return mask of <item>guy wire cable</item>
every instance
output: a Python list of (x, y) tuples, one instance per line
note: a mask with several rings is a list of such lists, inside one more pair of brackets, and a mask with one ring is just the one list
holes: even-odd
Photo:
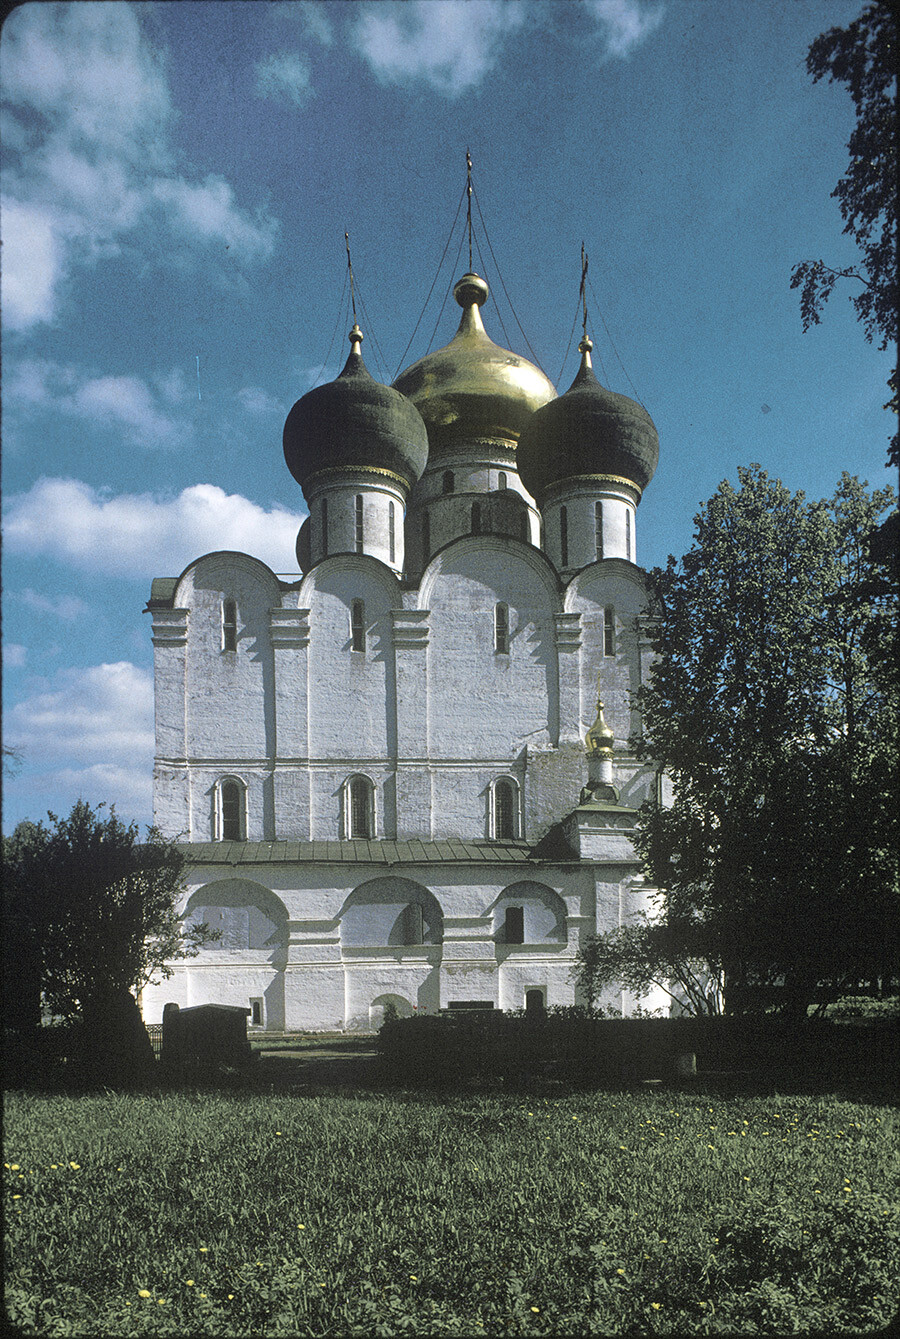
[(450, 229), (445, 246), (429, 291), (425, 299), (424, 304), (409, 341), (399, 361), (393, 380), (399, 375), (422, 320), (436, 284), (447, 253), (466, 194), (465, 188), (461, 195), (455, 216)]
[(578, 319), (581, 302), (581, 293), (579, 289), (579, 296), (576, 302), (575, 313), (570, 333), (564, 354), (560, 371), (559, 376), (553, 384), (559, 389), (567, 360), (572, 346), (573, 338)]
[(344, 275), (344, 280), (337, 317), (328, 348), (325, 359), (322, 365), (312, 383), (313, 387), (319, 384), (319, 381), (324, 372), (330, 358), (337, 331), (341, 323), (344, 310), (345, 300), (345, 296), (347, 291), (348, 279), (346, 271)]
[(610, 332), (607, 326), (601, 309), (592, 285), (588, 278), (588, 284), (600, 315), (603, 326), (610, 343), (622, 369), (628, 383), (634, 393), (635, 398), (640, 405), (646, 410), (646, 406), (641, 399), (635, 386), (631, 379), (619, 354)]
[(454, 284), (454, 274), (459, 265), (459, 259), (465, 239), (465, 235), (463, 232), (457, 252), (455, 267), (451, 269), (450, 278), (435, 324), (431, 337), (427, 346), (426, 352), (430, 350), (435, 338), (451, 291)]
[(543, 370), (541, 363), (534, 351), (520, 322), (507, 290), (499, 265), (496, 259), (486, 226), (477, 194), (473, 187), (474, 198), (488, 247), (503, 291), (519, 330), (535, 364)]

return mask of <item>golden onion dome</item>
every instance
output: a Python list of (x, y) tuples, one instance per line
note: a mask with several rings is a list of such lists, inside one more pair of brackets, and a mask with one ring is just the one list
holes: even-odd
[(457, 333), (448, 345), (410, 365), (392, 384), (417, 407), (427, 426), (430, 451), (452, 448), (470, 438), (499, 440), (513, 447), (530, 415), (557, 395), (551, 381), (531, 362), (495, 344), (486, 334), (479, 310), (490, 293), (487, 283), (477, 274), (467, 273), (455, 284), (454, 295), (463, 312)]

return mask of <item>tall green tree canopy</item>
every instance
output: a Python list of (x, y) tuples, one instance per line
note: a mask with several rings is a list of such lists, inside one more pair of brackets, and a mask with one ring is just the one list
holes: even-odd
[[(800, 289), (803, 330), (820, 321), (822, 310), (839, 280), (848, 279), (862, 286), (850, 296), (869, 342), (878, 338), (880, 350), (896, 343), (898, 299), (897, 264), (897, 123), (896, 82), (898, 22), (896, 0), (876, 0), (864, 7), (860, 17), (845, 28), (835, 27), (820, 35), (810, 46), (805, 64), (815, 83), (824, 78), (846, 84), (854, 103), (857, 122), (848, 142), (850, 164), (832, 194), (838, 200), (846, 232), (860, 247), (861, 263), (840, 269), (829, 266), (821, 259), (801, 261), (793, 269), (791, 287)], [(895, 434), (889, 453), (889, 463), (900, 463), (900, 452)], [(896, 377), (890, 379), (891, 407), (897, 408)]]
[[(662, 765), (674, 785), (672, 806), (645, 805), (635, 840), (650, 877), (666, 894), (660, 921), (644, 928), (644, 966), (635, 967), (636, 933), (620, 936), (622, 964), (636, 981), (656, 982), (666, 964), (681, 963), (687, 980), (723, 983), (728, 1010), (745, 1008), (751, 987), (777, 984), (782, 1007), (803, 1013), (822, 987), (838, 990), (900, 972), (896, 793), (900, 714), (892, 651), (896, 636), (896, 605), (892, 583), (867, 543), (894, 496), (890, 487), (871, 492), (846, 474), (830, 502), (809, 502), (754, 466), (740, 472), (740, 488), (724, 483), (696, 519), (695, 544), (687, 555), (651, 575), (660, 611), (654, 640), (658, 657), (649, 684), (637, 694), (644, 726), (639, 751)], [(708, 1009), (711, 1001), (700, 989), (697, 1008)]]
[(4, 839), (4, 900), (6, 916), (6, 985), (11, 991), (31, 992), (32, 1012), (36, 995), (54, 1015), (68, 1019), (78, 1015), (99, 1014), (113, 1002), (136, 992), (154, 975), (172, 975), (167, 961), (193, 955), (210, 936), (205, 926), (186, 927), (176, 910), (183, 891), (184, 859), (177, 847), (151, 829), (142, 843), (137, 826), (123, 824), (112, 811), (104, 817), (79, 800), (66, 819), (49, 814), (50, 826), (27, 821), (18, 825), (11, 837)]

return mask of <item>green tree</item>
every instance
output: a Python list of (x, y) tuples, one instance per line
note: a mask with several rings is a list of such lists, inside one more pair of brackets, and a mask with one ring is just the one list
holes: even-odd
[[(879, 338), (881, 350), (896, 343), (898, 299), (897, 266), (897, 113), (895, 89), (897, 54), (897, 21), (895, 0), (878, 0), (865, 6), (859, 18), (844, 28), (835, 27), (820, 35), (809, 47), (806, 64), (814, 83), (824, 78), (846, 84), (854, 103), (857, 122), (848, 142), (850, 164), (832, 194), (839, 202), (845, 233), (852, 237), (861, 250), (861, 263), (836, 270), (820, 259), (799, 262), (792, 272), (791, 287), (800, 289), (803, 331), (820, 322), (821, 313), (839, 280), (847, 279), (863, 286), (850, 297), (869, 342)], [(900, 450), (895, 433), (889, 450), (888, 463), (900, 464)], [(891, 398), (887, 407), (897, 410), (896, 374), (889, 379)]]
[(183, 890), (184, 859), (178, 848), (152, 829), (141, 843), (137, 825), (125, 825), (112, 810), (104, 817), (79, 799), (66, 819), (49, 814), (50, 825), (23, 821), (4, 842), (5, 976), (5, 1014), (27, 1028), (39, 1019), (41, 1002), (55, 1017), (81, 1022), (99, 1063), (106, 1056), (106, 1079), (126, 1063), (129, 1046), (149, 1044), (145, 1029), (137, 1033), (135, 993), (154, 976), (171, 976), (170, 960), (193, 956), (213, 935), (205, 925), (186, 927), (176, 909)]
[[(886, 648), (894, 634), (896, 601), (868, 542), (894, 495), (890, 488), (872, 492), (845, 474), (833, 500), (811, 504), (755, 467), (740, 471), (740, 489), (725, 482), (696, 519), (695, 543), (688, 555), (651, 574), (661, 613), (654, 638), (658, 657), (649, 685), (637, 693), (643, 724), (640, 753), (659, 762), (673, 782), (672, 806), (645, 805), (635, 840), (651, 880), (666, 893), (659, 920), (643, 926), (646, 983), (658, 979), (661, 962), (692, 964), (700, 960), (723, 986), (726, 1011), (742, 1011), (768, 986), (782, 1009), (801, 1015), (824, 988), (838, 993), (900, 972), (897, 867), (898, 691)], [(640, 935), (620, 936), (624, 965), (637, 981), (634, 954)]]

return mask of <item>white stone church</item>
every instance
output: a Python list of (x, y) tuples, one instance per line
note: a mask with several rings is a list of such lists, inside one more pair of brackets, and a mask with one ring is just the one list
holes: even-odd
[[(142, 995), (144, 1017), (158, 1023), (167, 1000), (186, 1007), (211, 1001), (247, 1007), (252, 1027), (275, 1030), (376, 1028), (389, 1001), (402, 1015), (480, 1002), (507, 1010), (576, 1003), (571, 971), (581, 937), (617, 926), (648, 903), (630, 836), (639, 804), (661, 783), (655, 769), (637, 761), (629, 743), (640, 729), (630, 699), (651, 665), (643, 573), (636, 563), (636, 510), (659, 458), (656, 428), (639, 403), (601, 387), (591, 368), (589, 339), (573, 386), (560, 397), (538, 367), (491, 341), (481, 319), (488, 284), (470, 272), (454, 288), (463, 318), (451, 343), (408, 367), (390, 388), (373, 380), (362, 361), (358, 325), (343, 373), (297, 401), (284, 424), (284, 455), (310, 509), (297, 538), (298, 579), (286, 582), (252, 556), (222, 549), (151, 585), (156, 701), (155, 822), (165, 836), (183, 843), (190, 862), (186, 913), (220, 931), (221, 938)], [(613, 992), (608, 1001), (629, 1012), (629, 997)]]

